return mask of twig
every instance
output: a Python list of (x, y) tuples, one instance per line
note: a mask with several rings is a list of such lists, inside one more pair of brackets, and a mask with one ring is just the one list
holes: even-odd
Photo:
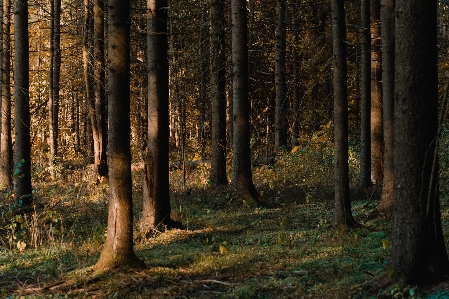
[(236, 284), (230, 283), (216, 280), (210, 279), (206, 279), (208, 280), (202, 280), (199, 282), (211, 282), (224, 285), (233, 286), (238, 284)]

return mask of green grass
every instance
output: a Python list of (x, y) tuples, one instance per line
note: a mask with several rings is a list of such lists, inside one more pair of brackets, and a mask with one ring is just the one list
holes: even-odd
[[(107, 208), (107, 186), (103, 184), (95, 185), (93, 175), (84, 170), (72, 171), (70, 182), (64, 181), (66, 174), (57, 176), (51, 184), (43, 180), (34, 182), (37, 207), (27, 218), (14, 214), (11, 198), (6, 194), (0, 209), (0, 298), (257, 298), (424, 298), (424, 293), (433, 293), (434, 298), (445, 298), (444, 285), (436, 288), (418, 289), (413, 286), (389, 285), (388, 273), (384, 273), (390, 250), (390, 224), (383, 215), (373, 214), (380, 192), (373, 189), (362, 190), (352, 186), (353, 213), (362, 227), (354, 230), (334, 229), (331, 224), (333, 215), (333, 190), (332, 151), (323, 146), (308, 146), (293, 154), (280, 156), (275, 166), (264, 166), (254, 169), (254, 183), (272, 208), (252, 208), (243, 206), (230, 187), (214, 188), (207, 183), (208, 168), (202, 167), (189, 171), (185, 187), (182, 182), (181, 170), (171, 172), (171, 194), (173, 217), (183, 222), (187, 230), (141, 232), (136, 226), (135, 237), (135, 251), (148, 267), (141, 269), (123, 269), (92, 278), (92, 268), (98, 258), (104, 238)], [(138, 174), (134, 174), (134, 194), (136, 224), (140, 213), (141, 188)], [(444, 234), (449, 238), (449, 211), (447, 198), (442, 198)], [(351, 163), (351, 178), (357, 178), (355, 158)], [(26, 248), (17, 248), (18, 241), (26, 243)]]

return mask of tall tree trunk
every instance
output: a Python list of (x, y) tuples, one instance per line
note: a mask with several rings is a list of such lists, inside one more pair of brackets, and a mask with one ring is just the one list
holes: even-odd
[(293, 57), (294, 61), (293, 68), (293, 86), (292, 107), (291, 105), (292, 113), (292, 147), (299, 146), (300, 130), (300, 110), (299, 112), (300, 104), (300, 84), (299, 55), (295, 49), (294, 51)]
[(54, 159), (58, 154), (58, 145), (59, 113), (59, 89), (60, 73), (61, 61), (60, 38), (60, 24), (61, 4), (61, 0), (51, 0), (51, 6), (50, 39), (50, 76), (49, 83), (50, 81), (49, 96), (49, 133), (50, 153), (49, 162), (50, 166), (54, 164)]
[(359, 183), (360, 187), (369, 187), (371, 184), (371, 109), (371, 49), (370, 45), (371, 41), (370, 28), (370, 0), (361, 0), (361, 25), (362, 35), (361, 58), (361, 115), (360, 134), (361, 141), (360, 164), (360, 179)]
[(29, 92), (29, 57), (28, 28), (28, 0), (14, 0), (14, 43), (15, 47), (14, 64), (14, 97), (15, 101), (14, 116), (15, 131), (14, 164), (14, 194), (19, 204), (26, 205), (32, 203), (31, 190), (31, 158), (30, 127)]
[[(106, 117), (107, 111), (105, 91), (105, 69), (104, 46), (104, 0), (95, 0), (93, 12), (94, 26), (94, 93), (96, 125), (97, 136), (94, 136), (94, 141), (95, 161), (98, 173), (101, 176), (107, 176), (108, 171), (107, 166), (106, 150), (107, 148), (107, 126)], [(92, 127), (95, 125), (92, 122)]]
[(380, 0), (371, 0), (370, 6), (371, 16), (371, 177), (374, 184), (378, 184), (382, 182), (383, 168), (383, 134), (382, 87), (381, 52), (380, 18)]
[(288, 102), (287, 104), (286, 67), (285, 59), (286, 61), (286, 0), (278, 0), (276, 7), (276, 37), (275, 70), (276, 99), (275, 120), (275, 149), (286, 148), (287, 144), (287, 128), (288, 130), (287, 112)]
[(394, 205), (392, 238), (391, 263), (396, 278), (408, 284), (432, 283), (442, 279), (449, 274), (449, 263), (442, 230), (438, 186), (438, 159), (437, 155), (438, 135), (438, 67), (437, 36), (437, 1), (397, 0), (395, 11), (395, 114), (394, 195)]
[(232, 184), (237, 191), (240, 197), (248, 204), (253, 201), (261, 202), (260, 196), (256, 190), (252, 179), (250, 145), (250, 126), (249, 122), (250, 112), (250, 108), (248, 96), (248, 56), (247, 15), (246, 0), (231, 0), (232, 22), (232, 53), (233, 75), (233, 145)]
[[(300, 84), (300, 55), (296, 46), (293, 50), (293, 57), (294, 61), (293, 70), (293, 88), (292, 103), (291, 107), (292, 111), (291, 113), (292, 117), (292, 147), (299, 146), (300, 130), (300, 99), (301, 95)], [(300, 21), (298, 7), (299, 2), (295, 1), (294, 12), (293, 10), (294, 34), (294, 41), (296, 45), (299, 45), (299, 26)]]
[(215, 185), (223, 185), (228, 184), (226, 169), (226, 87), (226, 74), (225, 65), (226, 61), (225, 42), (225, 27), (224, 0), (214, 0), (211, 4), (210, 8), (211, 28), (210, 49), (211, 47), (211, 112), (212, 116), (211, 121), (211, 145), (212, 149), (211, 156), (211, 166), (209, 178), (210, 182)]
[(0, 188), (9, 188), (13, 185), (11, 172), (12, 160), (11, 120), (11, 100), (10, 77), (10, 61), (11, 57), (10, 44), (10, 38), (11, 0), (2, 0), (2, 8), (3, 15), (1, 19), (3, 20), (2, 31), (2, 56), (1, 60), (2, 66), (1, 105), (1, 132), (0, 147), (1, 151), (0, 166)]
[[(91, 66), (93, 62), (89, 40), (90, 34), (91, 36), (92, 27), (90, 23), (92, 19), (91, 6), (90, 0), (84, 0), (83, 3), (84, 3), (83, 38), (83, 68), (85, 88), (85, 95), (87, 104), (87, 108), (89, 116), (88, 119), (89, 123), (86, 130), (88, 136), (87, 147), (89, 154), (92, 148), (92, 144), (98, 144), (98, 140), (97, 121), (95, 112), (95, 108), (94, 99), (92, 91), (92, 85)], [(98, 165), (99, 161), (98, 160), (99, 158), (94, 149), (93, 154), (94, 165)], [(94, 141), (91, 144), (90, 140)], [(88, 156), (91, 157), (90, 153)]]
[(144, 158), (143, 183), (143, 213), (141, 223), (146, 228), (153, 228), (163, 224), (169, 227), (173, 227), (182, 228), (181, 223), (172, 220), (170, 216), (171, 210), (169, 191), (169, 158), (168, 154), (169, 146), (169, 91), (168, 89), (169, 79), (167, 23), (168, 17), (168, 4), (167, 0), (148, 0), (148, 109), (148, 144), (147, 151)]
[(133, 220), (130, 141), (130, 1), (109, 0), (108, 7), (109, 11), (108, 30), (109, 35), (108, 48), (109, 57), (108, 70), (109, 119), (110, 123), (109, 130), (109, 204), (107, 238), (99, 259), (95, 267), (97, 271), (103, 271), (114, 267), (139, 265), (143, 264), (136, 256), (133, 249)]
[(332, 0), (332, 26), (333, 48), (334, 63), (333, 64), (334, 96), (334, 120), (335, 166), (335, 172), (334, 176), (335, 182), (335, 199), (334, 226), (354, 226), (356, 223), (352, 215), (350, 198), (349, 185), (348, 145), (348, 110), (347, 87), (347, 53), (345, 41), (346, 41), (346, 30), (345, 19), (344, 0)]
[(206, 5), (210, 5), (203, 0), (201, 0), (200, 4), (201, 8), (200, 15), (198, 19), (200, 20), (199, 29), (199, 57), (201, 57), (200, 62), (200, 95), (198, 101), (198, 108), (199, 112), (198, 119), (198, 127), (197, 136), (198, 142), (201, 147), (201, 159), (205, 159), (206, 135), (206, 128), (207, 94), (208, 96), (207, 90), (209, 77), (208, 66), (208, 59), (207, 59), (209, 50), (208, 49), (208, 31), (206, 9)]
[(383, 109), (384, 154), (383, 177), (383, 183), (381, 199), (378, 206), (380, 210), (391, 212), (393, 208), (394, 180), (394, 79), (394, 49), (395, 45), (394, 40), (394, 12), (395, 0), (382, 0), (381, 5), (381, 21), (382, 43), (382, 87)]

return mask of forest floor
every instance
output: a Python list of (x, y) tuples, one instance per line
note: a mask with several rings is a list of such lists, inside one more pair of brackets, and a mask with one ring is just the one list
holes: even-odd
[[(392, 284), (386, 267), (390, 252), (390, 220), (375, 210), (381, 188), (360, 189), (356, 187), (357, 169), (356, 159), (350, 156), (352, 188), (353, 214), (362, 227), (349, 230), (332, 227), (333, 209), (333, 183), (332, 150), (323, 145), (309, 145), (293, 153), (279, 156), (275, 165), (265, 165), (253, 169), (256, 187), (271, 207), (265, 208), (244, 205), (238, 200), (230, 187), (217, 188), (207, 185), (208, 168), (204, 166), (188, 170), (184, 185), (182, 169), (171, 171), (171, 191), (172, 217), (182, 222), (186, 230), (156, 230), (144, 233), (137, 225), (140, 213), (141, 187), (139, 173), (133, 173), (133, 193), (135, 205), (135, 251), (139, 258), (145, 261), (146, 268), (134, 269), (121, 269), (97, 276), (92, 276), (92, 267), (98, 259), (105, 236), (107, 213), (107, 184), (97, 184), (91, 170), (79, 169), (66, 165), (50, 171), (41, 166), (34, 169), (34, 196), (36, 205), (34, 210), (25, 215), (18, 213), (14, 207), (11, 193), (3, 193), (0, 210), (0, 298), (449, 298), (449, 282), (423, 288)], [(442, 213), (446, 244), (449, 244), (449, 198), (442, 187)]]

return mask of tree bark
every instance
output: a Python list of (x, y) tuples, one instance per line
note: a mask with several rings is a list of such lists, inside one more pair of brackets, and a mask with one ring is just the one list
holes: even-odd
[(107, 238), (99, 259), (95, 267), (97, 271), (103, 271), (114, 267), (140, 265), (144, 264), (136, 256), (133, 249), (133, 220), (132, 197), (131, 164), (130, 137), (130, 1), (109, 0), (108, 6), (109, 12), (108, 31), (109, 35), (108, 48), (108, 69), (109, 119), (110, 123), (109, 130), (109, 203)]
[(32, 203), (31, 190), (31, 158), (30, 127), (29, 94), (29, 57), (28, 28), (28, 0), (14, 0), (14, 43), (15, 47), (14, 80), (14, 97), (15, 101), (14, 116), (15, 131), (14, 164), (14, 195), (20, 205), (28, 205)]
[(377, 185), (382, 181), (383, 169), (383, 138), (382, 91), (382, 87), (381, 52), (380, 18), (380, 0), (371, 0), (370, 6), (371, 16), (371, 178), (373, 183)]
[(335, 172), (334, 176), (335, 182), (335, 199), (334, 226), (354, 226), (356, 223), (352, 215), (350, 198), (349, 185), (348, 145), (348, 112), (347, 83), (346, 79), (347, 75), (347, 52), (345, 43), (346, 39), (346, 30), (345, 19), (344, 0), (332, 0), (332, 26), (333, 48), (333, 55), (334, 59), (333, 66), (334, 96), (334, 120), (335, 166)]
[(371, 121), (371, 49), (370, 42), (371, 44), (370, 27), (370, 0), (361, 0), (361, 26), (362, 34), (361, 57), (361, 119), (360, 130), (361, 141), (360, 164), (360, 179), (359, 183), (360, 187), (369, 187), (371, 184), (371, 129), (370, 125)]
[(224, 0), (214, 0), (210, 7), (211, 29), (210, 48), (211, 46), (211, 115), (212, 113), (211, 124), (211, 166), (209, 178), (210, 182), (214, 185), (224, 185), (228, 184), (226, 169), (226, 89), (226, 74), (225, 65), (226, 61), (225, 27)]
[(11, 57), (10, 44), (10, 38), (11, 0), (2, 0), (2, 11), (3, 15), (1, 19), (3, 20), (2, 31), (2, 56), (1, 60), (2, 66), (1, 105), (1, 134), (0, 147), (1, 151), (0, 166), (0, 189), (5, 188), (9, 188), (13, 185), (11, 172), (12, 160), (12, 151), (11, 128), (11, 100), (10, 77), (10, 61)]
[(251, 168), (250, 139), (250, 126), (249, 122), (250, 110), (248, 95), (248, 54), (247, 15), (246, 0), (231, 0), (232, 27), (232, 53), (233, 75), (233, 148), (232, 175), (232, 185), (245, 203), (249, 204), (253, 201), (260, 203), (261, 199), (253, 183)]
[[(107, 109), (105, 91), (105, 69), (104, 46), (104, 0), (95, 0), (93, 12), (94, 26), (94, 91), (96, 127), (97, 136), (94, 136), (95, 164), (97, 167), (97, 171), (100, 176), (107, 176), (108, 172), (106, 151), (107, 147), (107, 120), (106, 122)], [(92, 127), (94, 127), (94, 123), (92, 123)]]
[(54, 159), (58, 154), (59, 107), (59, 89), (60, 73), (61, 61), (60, 38), (60, 26), (61, 4), (61, 0), (51, 0), (51, 11), (50, 15), (51, 19), (50, 24), (50, 73), (49, 80), (50, 84), (49, 93), (49, 103), (48, 107), (49, 115), (49, 139), (50, 147), (49, 166), (53, 165)]
[(397, 0), (395, 11), (395, 108), (394, 119), (395, 125), (394, 184), (394, 204), (392, 238), (391, 266), (397, 279), (411, 285), (436, 282), (449, 274), (449, 263), (442, 232), (439, 200), (437, 151), (438, 137), (438, 71), (437, 32), (437, 1)]
[(395, 0), (382, 0), (381, 5), (381, 21), (382, 43), (382, 87), (383, 109), (383, 128), (384, 138), (383, 183), (381, 199), (377, 208), (388, 212), (392, 212), (393, 206), (394, 182), (394, 79), (394, 49), (395, 45), (394, 41), (395, 37), (394, 28), (394, 12)]
[(287, 147), (287, 132), (288, 126), (287, 115), (288, 101), (287, 102), (286, 70), (286, 0), (278, 0), (276, 7), (276, 37), (275, 70), (276, 103), (275, 116), (275, 146), (276, 150)]
[(169, 159), (168, 155), (169, 145), (169, 77), (167, 23), (168, 15), (167, 10), (168, 4), (167, 0), (148, 0), (148, 97), (148, 144), (147, 151), (144, 158), (143, 183), (143, 213), (141, 223), (144, 228), (152, 228), (162, 225), (175, 228), (182, 228), (181, 223), (172, 220), (170, 216), (171, 210), (169, 191)]

